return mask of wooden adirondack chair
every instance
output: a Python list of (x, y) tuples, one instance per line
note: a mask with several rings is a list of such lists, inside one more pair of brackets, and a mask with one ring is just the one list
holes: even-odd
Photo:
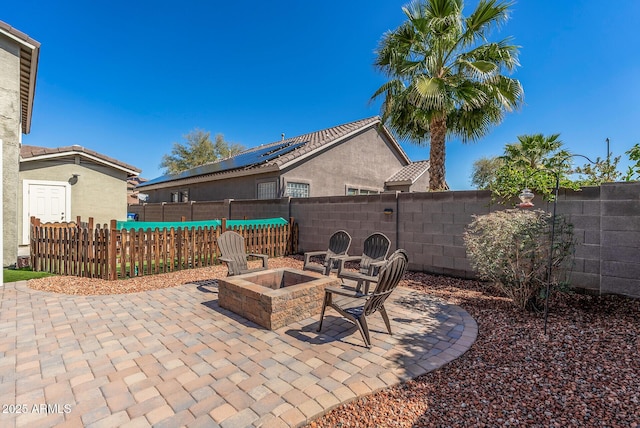
[(374, 290), (371, 294), (363, 294), (352, 289), (341, 287), (327, 287), (321, 312), (320, 321), (317, 331), (321, 331), (326, 308), (330, 306), (343, 316), (355, 324), (360, 332), (367, 347), (371, 348), (371, 340), (366, 318), (376, 312), (380, 312), (389, 334), (392, 334), (390, 322), (384, 304), (386, 300), (397, 286), (406, 270), (408, 263), (408, 256), (404, 250), (396, 250), (380, 269), (378, 281)]
[[(219, 259), (227, 265), (228, 271), (228, 276), (236, 275), (264, 270), (268, 269), (268, 256), (263, 254), (246, 253), (244, 238), (238, 233), (231, 231), (226, 231), (219, 236), (218, 241), (218, 245), (222, 255)], [(262, 266), (257, 268), (248, 269), (248, 257), (258, 258), (262, 259)]]
[[(388, 254), (391, 244), (389, 238), (385, 235), (381, 233), (375, 233), (366, 238), (363, 247), (363, 252), (361, 256), (348, 256), (339, 258), (338, 278), (356, 281), (356, 290), (361, 292), (363, 285), (366, 293), (368, 293), (370, 282), (376, 282), (379, 269), (384, 263)], [(345, 270), (345, 262), (355, 262), (359, 262), (359, 267), (357, 272)]]
[[(328, 250), (322, 251), (306, 252), (304, 255), (304, 261), (303, 270), (308, 270), (321, 273), (328, 276), (332, 270), (337, 270), (338, 262), (334, 260), (337, 256), (346, 256), (352, 240), (351, 236), (345, 230), (339, 230), (330, 237)], [(322, 258), (320, 262), (316, 262), (317, 258)]]

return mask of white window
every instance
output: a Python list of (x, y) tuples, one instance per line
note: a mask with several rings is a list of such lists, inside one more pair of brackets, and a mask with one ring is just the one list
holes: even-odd
[(181, 193), (182, 202), (188, 202), (189, 200), (189, 191), (187, 190), (183, 190)]
[(352, 187), (347, 187), (346, 191), (346, 195), (366, 195), (379, 194), (380, 192), (379, 190), (363, 189)]
[(310, 185), (307, 183), (302, 183), (288, 182), (286, 185), (286, 194), (291, 197), (300, 198), (304, 198), (309, 197), (309, 193)]
[(176, 191), (171, 193), (171, 202), (179, 202), (179, 192)]
[(257, 199), (273, 199), (277, 197), (276, 184), (277, 184), (274, 180), (269, 182), (263, 182), (257, 184)]
[(366, 195), (379, 194), (380, 192), (376, 190), (373, 190), (361, 189), (360, 192), (361, 195)]

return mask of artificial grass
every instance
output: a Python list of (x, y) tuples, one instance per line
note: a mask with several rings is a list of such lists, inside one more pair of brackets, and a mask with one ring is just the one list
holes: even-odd
[(35, 272), (28, 268), (22, 268), (20, 269), (3, 269), (3, 283), (7, 283), (19, 281), (45, 277), (53, 275), (46, 272)]

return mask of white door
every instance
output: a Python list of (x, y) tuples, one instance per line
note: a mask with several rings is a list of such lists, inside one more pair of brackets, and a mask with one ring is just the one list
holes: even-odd
[(49, 185), (33, 184), (29, 186), (29, 206), (30, 210), (29, 217), (34, 216), (40, 219), (41, 223), (54, 222), (60, 222), (67, 221), (66, 204), (66, 190), (65, 186), (57, 185)]
[(69, 221), (70, 209), (70, 187), (68, 183), (62, 182), (38, 182), (25, 179), (23, 196), (26, 203), (24, 207), (23, 228), (23, 244), (28, 244), (30, 219), (33, 216), (38, 218), (42, 223), (53, 222), (64, 222)]

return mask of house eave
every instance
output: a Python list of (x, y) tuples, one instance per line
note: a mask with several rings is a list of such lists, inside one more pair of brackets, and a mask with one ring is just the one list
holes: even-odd
[(20, 158), (20, 163), (47, 160), (76, 156), (80, 156), (91, 160), (97, 163), (125, 172), (129, 176), (139, 176), (140, 171), (124, 167), (89, 154), (82, 151), (68, 151), (70, 152), (52, 153), (34, 156), (26, 158)]
[(274, 163), (263, 167), (237, 170), (213, 174), (206, 174), (199, 176), (173, 180), (155, 184), (146, 185), (142, 184), (134, 187), (141, 191), (156, 190), (175, 187), (221, 180), (273, 172), (280, 172), (280, 167)]
[(40, 47), (40, 43), (5, 23), (0, 20), (0, 34), (16, 42), (20, 47), (20, 91), (21, 113), (22, 133), (26, 135), (30, 133), (34, 100)]

